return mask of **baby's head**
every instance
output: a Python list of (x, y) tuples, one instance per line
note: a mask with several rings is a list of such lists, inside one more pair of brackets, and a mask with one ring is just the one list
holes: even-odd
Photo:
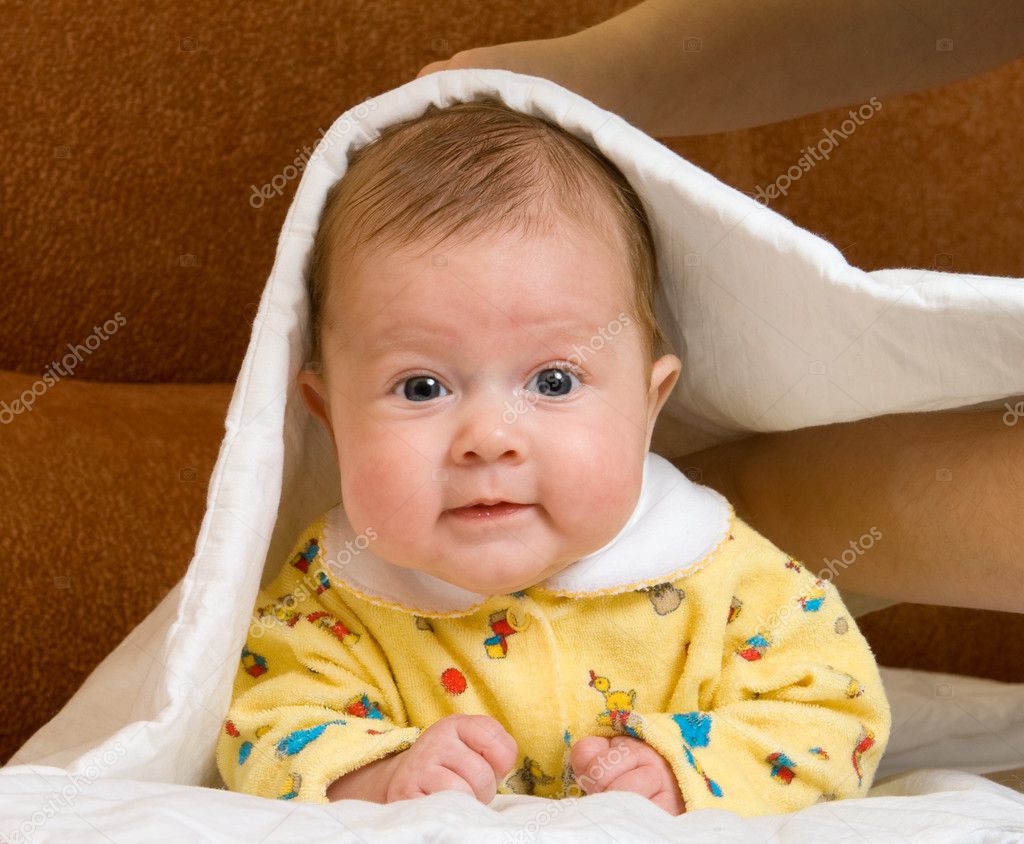
[[(308, 409), (324, 423), (334, 442), (346, 515), (357, 534), (377, 535), (371, 550), (382, 558), (481, 594), (504, 594), (534, 585), (610, 542), (635, 509), (655, 421), (679, 374), (680, 360), (668, 353), (653, 310), (656, 270), (653, 242), (642, 205), (621, 173), (599, 153), (558, 127), (489, 99), (428, 110), (423, 116), (386, 128), (378, 139), (350, 156), (348, 170), (328, 193), (309, 264), (312, 336), (310, 361), (297, 378)], [(452, 509), (495, 500), (526, 505), (507, 515), (457, 515)]]

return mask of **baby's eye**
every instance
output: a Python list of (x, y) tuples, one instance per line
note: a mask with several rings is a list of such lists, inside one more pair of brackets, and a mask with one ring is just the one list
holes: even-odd
[[(566, 364), (542, 369), (530, 381), (537, 381), (537, 391), (545, 396), (564, 397), (572, 391), (573, 378), (582, 386), (578, 373)], [(435, 377), (426, 375), (417, 375), (407, 378), (395, 385), (395, 392), (401, 387), (404, 398), (410, 401), (420, 403), (443, 397), (436, 391), (444, 389), (447, 396), (447, 391)]]
[(538, 384), (538, 391), (543, 395), (559, 397), (567, 395), (572, 389), (572, 379), (579, 381), (578, 375), (569, 366), (548, 367), (538, 372), (534, 379)]
[(437, 397), (434, 389), (444, 389), (438, 380), (431, 376), (417, 375), (406, 379), (395, 387), (404, 386), (403, 394), (406, 399), (416, 402), (428, 401)]

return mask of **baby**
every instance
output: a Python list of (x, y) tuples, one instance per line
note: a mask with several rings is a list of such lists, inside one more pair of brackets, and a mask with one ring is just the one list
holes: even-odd
[(633, 791), (673, 814), (712, 806), (748, 815), (788, 812), (819, 801), (865, 795), (888, 740), (891, 714), (871, 651), (829, 580), (817, 577), (739, 519), (728, 501), (649, 450), (655, 422), (681, 371), (655, 319), (656, 258), (644, 207), (617, 167), (562, 128), (486, 99), (439, 109), (391, 127), (354, 154), (326, 200), (308, 268), (313, 350), (297, 381), (305, 403), (332, 438), (341, 479), (341, 502), (303, 530), (276, 579), (260, 593), (217, 751), (218, 767), (229, 789), (318, 803), (350, 797), (385, 803), (454, 788), (488, 803), (497, 793), (562, 798), (609, 790)]

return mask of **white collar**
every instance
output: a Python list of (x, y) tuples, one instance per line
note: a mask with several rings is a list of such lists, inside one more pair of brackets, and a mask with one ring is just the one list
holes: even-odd
[[(727, 499), (711, 488), (694, 483), (664, 457), (648, 451), (644, 465), (642, 486), (636, 507), (622, 530), (604, 546), (525, 591), (541, 589), (557, 595), (574, 597), (621, 593), (675, 579), (699, 570), (719, 544), (728, 537), (734, 512)], [(422, 571), (397, 566), (375, 555), (355, 533), (341, 504), (324, 513), (321, 552), (327, 574), (372, 603), (396, 608), (420, 615), (463, 615), (472, 612), (491, 597), (466, 590)]]

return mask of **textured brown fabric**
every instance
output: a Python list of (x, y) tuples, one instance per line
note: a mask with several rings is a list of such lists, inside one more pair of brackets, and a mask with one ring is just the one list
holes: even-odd
[[(312, 146), (343, 110), (413, 78), (421, 66), (469, 46), (566, 34), (599, 22), (633, 4), (619, 0), (475, 4), (453, 0), (441, 4), (300, 2), (260, 4), (162, 4), (61, 0), (46, 4), (8, 4), (0, 72), (4, 85), (0, 141), (5, 212), (0, 218), (5, 294), (0, 301), (0, 336), (0, 368), (37, 374), (70, 343), (78, 343), (118, 311), (128, 321), (118, 338), (84, 361), (77, 376), (91, 380), (228, 382), (236, 376), (296, 179), (257, 210), (250, 206), (252, 187), (266, 184)], [(1024, 60), (936, 91), (892, 99), (771, 207), (827, 237), (863, 268), (918, 266), (982, 273), (1023, 275), (1018, 228), (1024, 213), (1024, 170), (1013, 165), (1024, 142)], [(846, 108), (767, 127), (670, 143), (678, 151), (745, 192), (771, 183), (827, 130), (841, 127)]]
[(907, 604), (893, 606), (861, 617), (857, 623), (868, 640), (880, 664), (895, 667), (960, 674), (1018, 683), (1024, 682), (1024, 663), (1017, 643), (1024, 641), (1024, 614), (982, 611), (971, 609)]
[[(4, 694), (0, 696), (0, 759), (6, 759), (32, 732), (55, 714), (89, 673), (158, 602), (180, 578), (191, 559), (205, 507), (207, 485), (222, 435), (231, 385), (140, 385), (92, 383), (64, 378), (37, 399), (35, 407), (0, 426), (0, 578), (4, 591), (4, 633), (0, 639), (0, 662), (4, 667)], [(0, 372), (0, 397), (7, 401), (32, 385), (30, 376)]]
[[(6, 589), (6, 632), (0, 641), (6, 692), (0, 699), (0, 760), (59, 709), (90, 671), (181, 577), (191, 557), (231, 390), (297, 179), (256, 209), (250, 195), (312, 149), (322, 132), (346, 108), (413, 78), (422, 65), (471, 46), (567, 34), (605, 19), (633, 4), (619, 0), (479, 4), (456, 0), (437, 5), (402, 2), (193, 5), (59, 0), (48, 4), (16, 4), (4, 10), (0, 134), (4, 214), (0, 215), (0, 371), (0, 400), (9, 402), (78, 344), (73, 371), (38, 398), (35, 408), (0, 425), (0, 576)], [(1024, 140), (1024, 60), (941, 90), (891, 100), (771, 207), (835, 243), (859, 267), (919, 266), (966, 272), (1023, 275), (1018, 229), (1024, 214), (1024, 175), (1014, 163)], [(1020, 641), (1024, 617), (904, 605), (869, 616), (862, 624), (882, 662), (1024, 681), (1024, 663), (1006, 658), (1006, 642)], [(824, 130), (840, 128), (847, 108), (767, 127), (717, 136), (669, 141), (670, 146), (730, 184), (751, 193), (777, 179)]]

